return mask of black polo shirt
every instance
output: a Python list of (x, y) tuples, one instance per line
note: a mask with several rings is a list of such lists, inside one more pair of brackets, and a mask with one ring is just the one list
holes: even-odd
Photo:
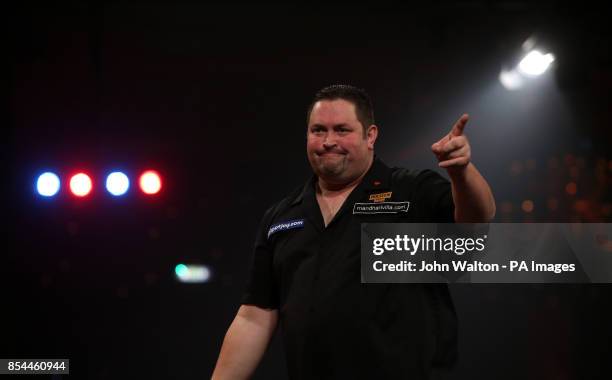
[[(256, 240), (253, 264), (248, 285), (242, 303), (278, 310), (290, 379), (426, 379), (432, 366), (451, 366), (456, 354), (456, 317), (447, 286), (443, 284), (363, 284), (360, 275), (360, 222), (452, 222), (454, 211), (450, 183), (434, 171), (418, 171), (388, 167), (377, 157), (361, 183), (353, 190), (326, 228), (315, 195), (316, 176), (265, 212)], [(408, 212), (370, 214), (358, 214), (355, 203), (394, 202), (408, 202)]]

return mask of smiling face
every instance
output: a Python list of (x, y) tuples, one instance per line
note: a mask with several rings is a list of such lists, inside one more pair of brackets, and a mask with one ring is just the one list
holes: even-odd
[(356, 114), (354, 104), (343, 99), (322, 100), (315, 103), (310, 114), (307, 135), (307, 153), (309, 161), (314, 172), (319, 178), (330, 184), (337, 185), (344, 185), (353, 182), (363, 175), (369, 168), (373, 159), (374, 145), (377, 135), (377, 129), (375, 125), (368, 126), (365, 132), (363, 127)]

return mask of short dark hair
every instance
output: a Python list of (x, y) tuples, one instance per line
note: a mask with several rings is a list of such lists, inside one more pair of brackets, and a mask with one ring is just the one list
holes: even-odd
[(340, 85), (332, 85), (323, 88), (316, 93), (307, 111), (307, 125), (308, 125), (313, 107), (318, 101), (325, 100), (331, 100), (342, 99), (351, 102), (355, 107), (357, 117), (363, 126), (364, 138), (366, 137), (367, 129), (369, 126), (375, 123), (374, 119), (373, 106), (369, 95), (362, 89), (349, 85), (338, 84)]

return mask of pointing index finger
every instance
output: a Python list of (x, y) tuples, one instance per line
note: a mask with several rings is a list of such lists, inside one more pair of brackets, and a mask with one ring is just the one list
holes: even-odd
[(450, 133), (452, 137), (453, 136), (459, 136), (463, 134), (463, 131), (469, 119), (469, 115), (464, 113), (457, 121), (454, 125)]

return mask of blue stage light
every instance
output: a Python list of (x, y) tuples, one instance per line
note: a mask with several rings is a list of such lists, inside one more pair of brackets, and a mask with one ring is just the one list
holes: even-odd
[(50, 197), (54, 196), (59, 192), (60, 188), (60, 181), (59, 177), (55, 174), (51, 172), (45, 172), (39, 176), (37, 180), (36, 187), (38, 192), (41, 196)]
[(121, 172), (117, 171), (111, 173), (107, 176), (106, 183), (106, 188), (109, 193), (115, 196), (120, 196), (124, 194), (129, 190), (130, 182), (126, 174)]

